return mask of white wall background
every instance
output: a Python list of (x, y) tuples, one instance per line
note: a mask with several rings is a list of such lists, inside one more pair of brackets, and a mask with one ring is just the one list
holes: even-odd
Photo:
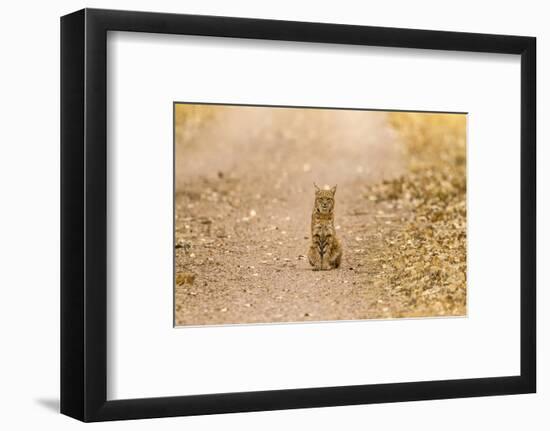
[[(550, 374), (546, 365), (550, 359), (550, 318), (543, 313), (550, 300), (544, 288), (548, 281), (550, 231), (540, 223), (549, 213), (550, 196), (543, 196), (550, 179), (542, 167), (550, 163), (550, 153), (539, 144), (548, 140), (548, 128), (542, 121), (548, 117), (547, 103), (550, 99), (550, 88), (544, 79), (550, 60), (550, 34), (544, 2), (529, 0), (518, 2), (464, 0), (458, 3), (422, 0), (385, 2), (319, 1), (282, 0), (267, 2), (248, 0), (205, 0), (192, 2), (148, 1), (57, 1), (48, 2), (14, 1), (3, 6), (1, 31), (0, 104), (1, 110), (0, 143), (1, 209), (0, 224), (1, 347), (0, 362), (0, 423), (4, 429), (43, 428), (69, 429), (84, 426), (58, 414), (59, 346), (59, 16), (84, 7), (97, 7), (327, 22), (494, 33), (531, 35), (538, 37), (538, 140), (539, 258), (538, 297), (539, 363), (538, 394), (531, 395), (346, 407), (123, 422), (95, 425), (99, 429), (116, 427), (130, 429), (266, 429), (357, 429), (460, 430), (484, 428), (506, 430), (527, 429), (542, 430), (549, 428)], [(505, 242), (506, 226), (502, 226)]]

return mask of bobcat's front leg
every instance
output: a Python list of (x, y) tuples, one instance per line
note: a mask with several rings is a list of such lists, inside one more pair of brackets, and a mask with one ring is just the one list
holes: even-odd
[(322, 262), (321, 255), (320, 255), (318, 247), (317, 247), (313, 244), (312, 244), (309, 249), (308, 256), (309, 262), (312, 267), (313, 265), (313, 270), (317, 271), (322, 269)]
[(329, 270), (331, 269), (330, 258), (330, 254), (327, 252), (331, 249), (325, 245), (323, 249), (323, 252), (321, 256), (321, 269), (324, 270)]

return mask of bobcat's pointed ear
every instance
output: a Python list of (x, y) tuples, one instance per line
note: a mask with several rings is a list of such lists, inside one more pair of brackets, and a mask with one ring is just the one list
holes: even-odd
[(313, 184), (315, 188), (315, 191), (318, 192), (320, 191), (320, 188), (316, 185), (315, 181)]
[(334, 195), (336, 191), (337, 187), (337, 185), (335, 185), (335, 186), (330, 189), (330, 190), (332, 193)]

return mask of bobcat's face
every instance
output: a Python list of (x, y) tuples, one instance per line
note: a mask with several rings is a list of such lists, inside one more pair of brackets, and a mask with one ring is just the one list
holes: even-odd
[(315, 199), (314, 208), (317, 213), (326, 214), (332, 213), (334, 206), (334, 195), (336, 190), (336, 186), (329, 189), (321, 189), (315, 185), (316, 190), (315, 195)]

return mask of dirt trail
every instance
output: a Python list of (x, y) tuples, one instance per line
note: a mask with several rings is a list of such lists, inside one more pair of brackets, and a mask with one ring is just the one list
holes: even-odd
[[(404, 168), (397, 137), (386, 122), (386, 114), (375, 112), (332, 111), (242, 108), (226, 108), (190, 140), (176, 145), (176, 325), (190, 325), (240, 323), (345, 320), (387, 317), (398, 314), (384, 287), (372, 285), (371, 278), (377, 264), (377, 249), (383, 246), (383, 238), (392, 234), (406, 214), (400, 208), (375, 206), (365, 197), (365, 188), (371, 183), (399, 175)], [(335, 224), (344, 248), (343, 266), (338, 270), (313, 272), (305, 257), (308, 247), (314, 180), (318, 185), (339, 184), (336, 195)]]

